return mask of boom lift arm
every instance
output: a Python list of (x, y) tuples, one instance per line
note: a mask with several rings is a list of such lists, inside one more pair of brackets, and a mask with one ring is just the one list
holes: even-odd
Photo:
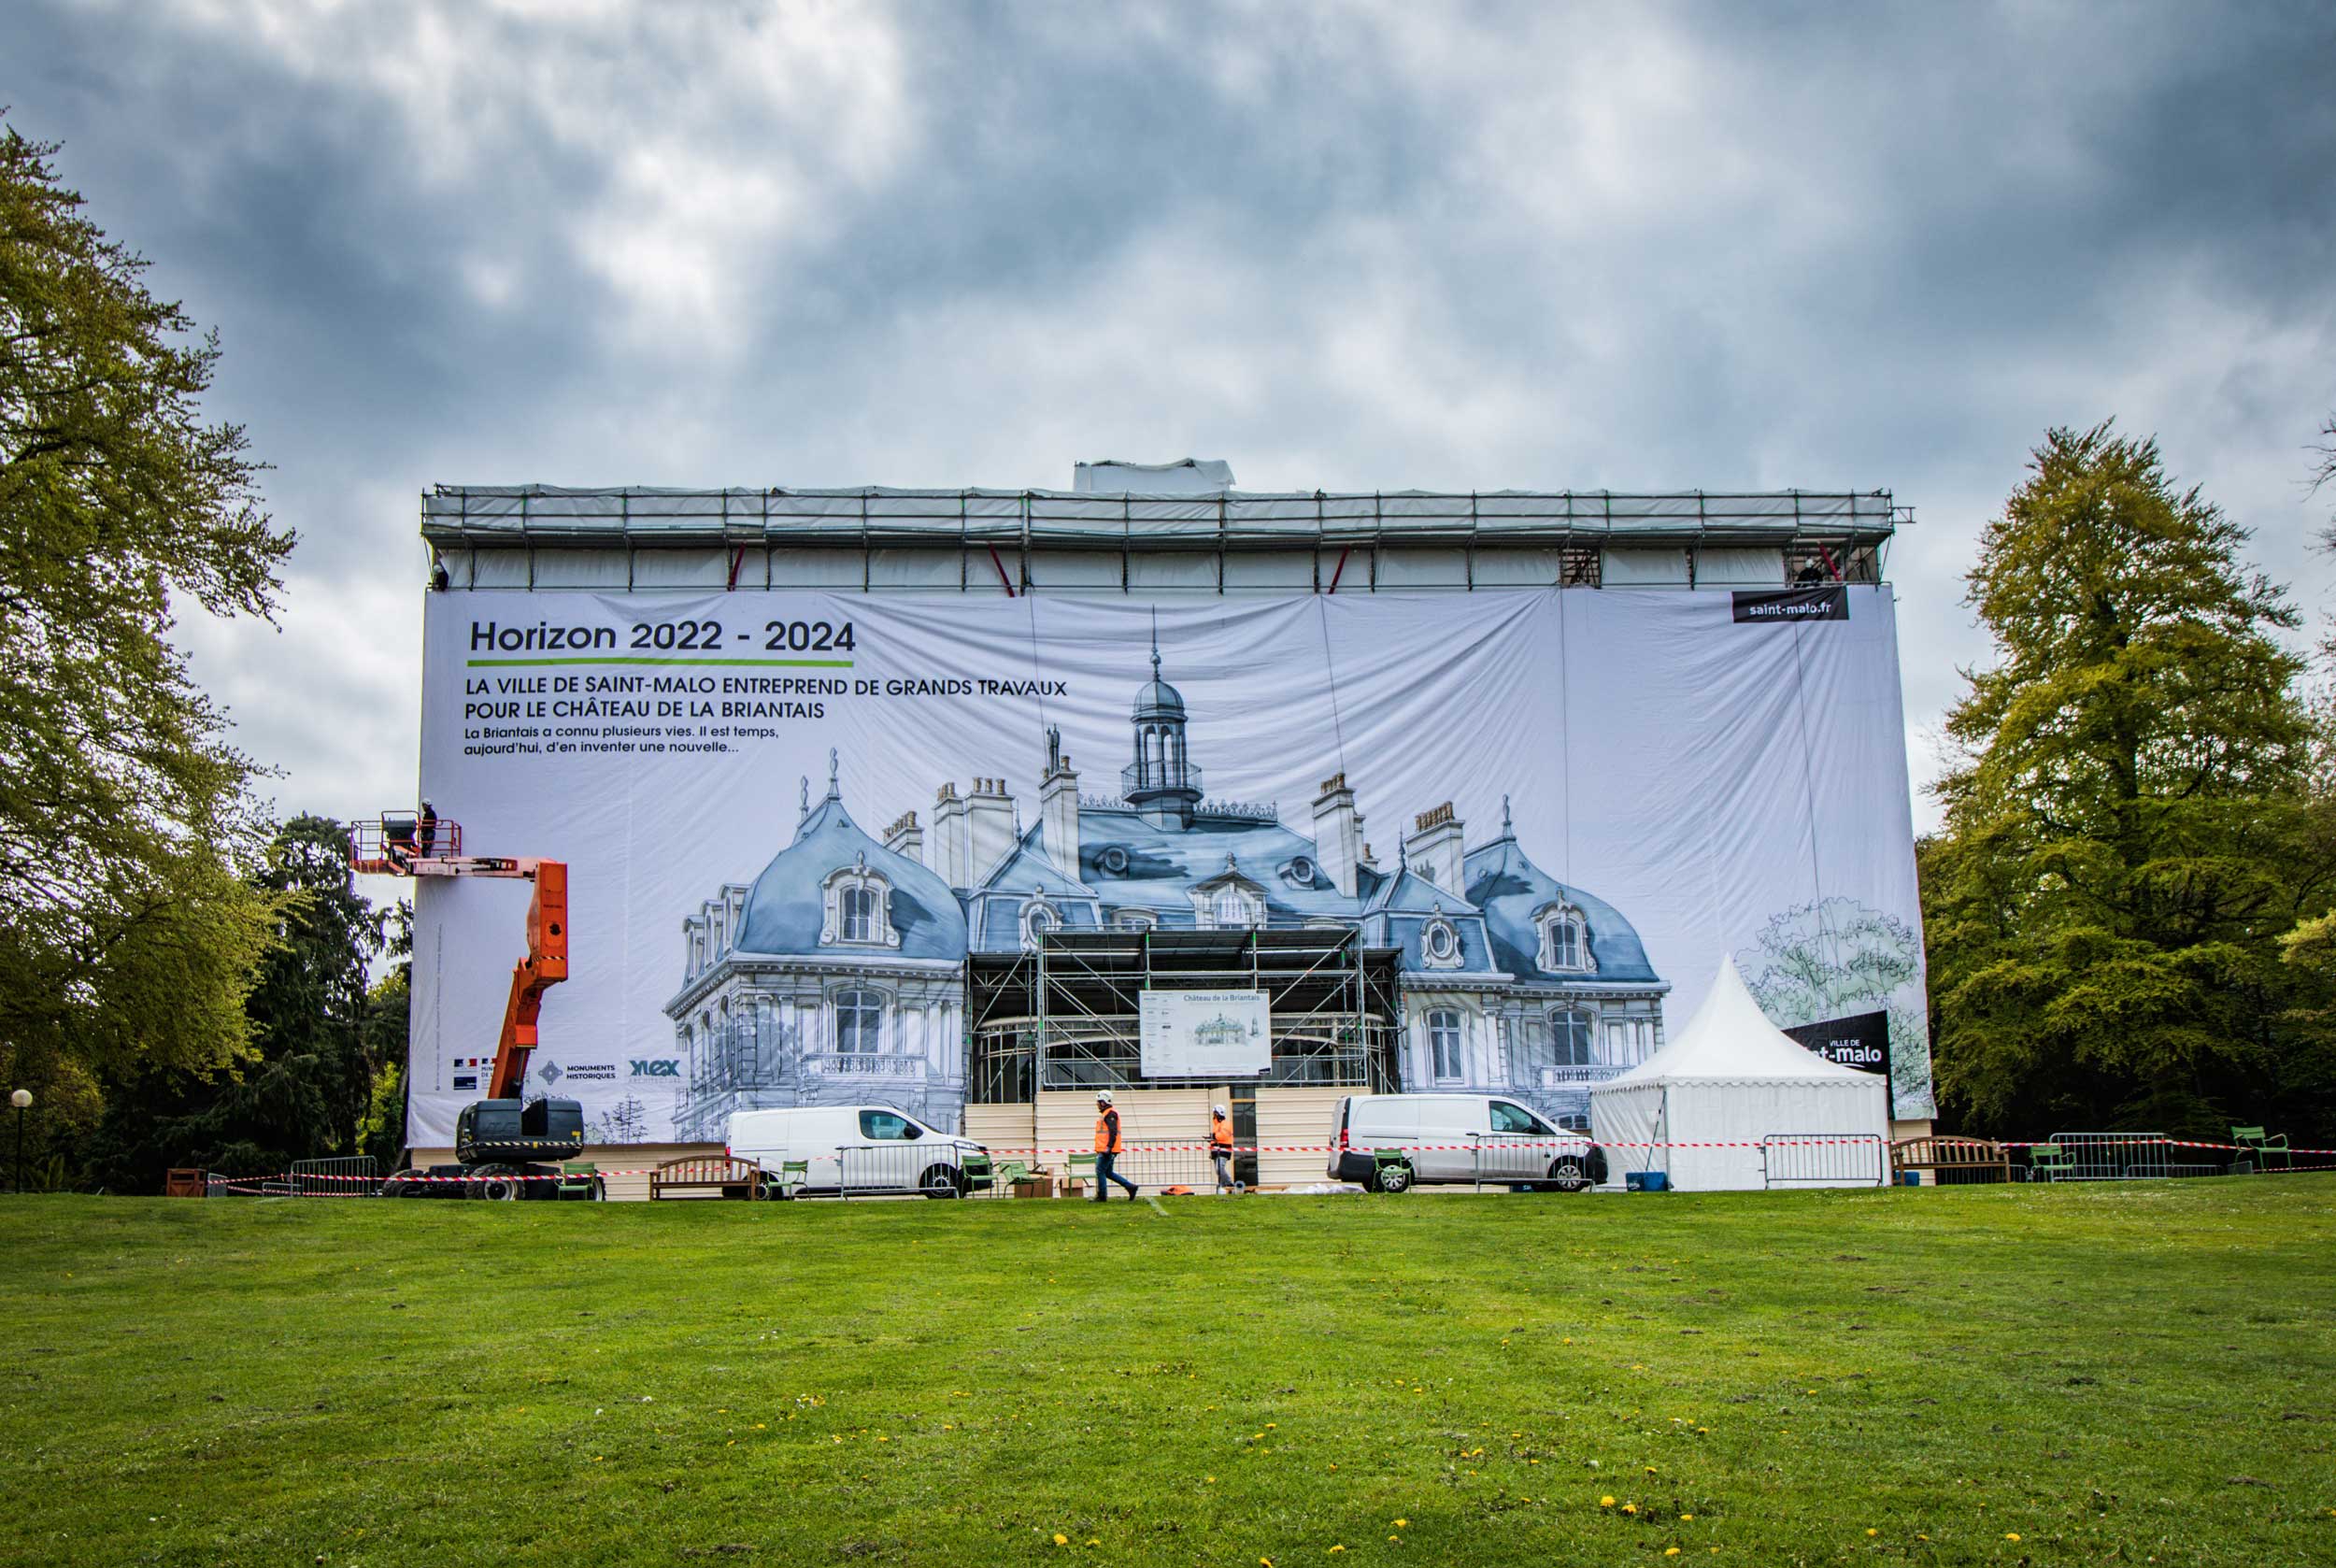
[(385, 813), (378, 820), (355, 824), (349, 834), (349, 862), (353, 872), (401, 877), (476, 877), (528, 880), (534, 887), (526, 923), (527, 953), (514, 965), (485, 1097), (461, 1111), (455, 1131), (459, 1167), (433, 1169), (436, 1178), (458, 1173), (464, 1194), (495, 1197), (558, 1195), (552, 1189), (527, 1185), (552, 1176), (532, 1162), (570, 1158), (583, 1147), (581, 1105), (571, 1099), (523, 1100), (530, 1060), (540, 1041), (538, 1024), (544, 991), (569, 977), (568, 874), (567, 862), (547, 859), (465, 855), (461, 826), (426, 813)]

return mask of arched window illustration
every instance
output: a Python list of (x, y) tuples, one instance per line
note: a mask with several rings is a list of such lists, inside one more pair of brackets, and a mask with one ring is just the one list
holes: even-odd
[(1588, 1066), (1594, 1062), (1594, 1039), (1592, 1016), (1587, 1011), (1578, 1009), (1559, 1009), (1549, 1016), (1554, 1064), (1562, 1067)]
[(1538, 968), (1552, 973), (1588, 972), (1595, 969), (1589, 947), (1586, 922), (1580, 911), (1565, 905), (1551, 905), (1536, 912), (1535, 918), (1540, 933), (1540, 950), (1536, 961)]
[(1221, 929), (1243, 928), (1253, 923), (1250, 902), (1239, 889), (1228, 887), (1218, 891), (1214, 899), (1212, 912), (1213, 924)]
[(1461, 1017), (1458, 1010), (1437, 1009), (1427, 1014), (1432, 1073), (1437, 1082), (1460, 1082), (1464, 1077), (1462, 1048)]
[(1024, 905), (1021, 915), (1021, 946), (1026, 950), (1034, 950), (1045, 934), (1061, 928), (1060, 915), (1042, 898), (1033, 898)]
[(873, 940), (877, 917), (876, 908), (877, 895), (873, 888), (863, 883), (848, 885), (840, 890), (841, 939), (848, 942), (867, 942)]
[(852, 864), (832, 872), (823, 883), (824, 902), (820, 944), (899, 948), (901, 939), (890, 920), (890, 882), (882, 873), (868, 867), (865, 850), (860, 852)]
[(836, 1052), (846, 1054), (874, 1054), (880, 1049), (882, 995), (877, 991), (855, 989), (835, 992), (834, 1005)]

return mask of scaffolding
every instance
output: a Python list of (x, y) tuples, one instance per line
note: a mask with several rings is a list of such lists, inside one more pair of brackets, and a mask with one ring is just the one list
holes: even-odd
[(1401, 1018), (1395, 950), (1365, 948), (1352, 929), (1240, 929), (1185, 932), (1063, 932), (1044, 934), (1031, 949), (1013, 953), (975, 953), (965, 966), (970, 1057), (969, 1097), (975, 1104), (1027, 1104), (1040, 1091), (1204, 1085), (1215, 1079), (1147, 1077), (1141, 1073), (1139, 1029), (1142, 992), (1150, 989), (1257, 990), (1266, 996), (1272, 1035), (1270, 1070), (1255, 1081), (1261, 1086), (1337, 1086), (1387, 1093), (1398, 1089), (1397, 1047)]
[[(1119, 589), (1135, 592), (1135, 559), (1161, 555), (1215, 557), (1214, 591), (1240, 585), (1226, 563), (1244, 556), (1310, 553), (1314, 592), (1378, 590), (1382, 552), (1451, 555), (1457, 588), (1479, 587), (1479, 557), (1549, 551), (1546, 580), (1560, 586), (1600, 587), (1604, 549), (1681, 547), (1694, 562), (1707, 549), (1778, 548), (1809, 580), (1879, 582), (1887, 540), (1914, 518), (1888, 492), (1224, 492), (1148, 496), (1028, 490), (571, 488), (440, 485), (421, 495), (421, 535), (440, 564), (454, 561), (449, 586), (536, 589), (538, 552), (620, 552), (625, 589), (709, 585), (672, 580), (662, 565), (644, 580), (639, 559), (695, 549), (715, 553), (727, 589), (780, 587), (773, 565), (791, 551), (854, 551), (856, 584), (835, 576), (819, 586), (869, 592), (890, 587), (1033, 590), (1033, 557), (1117, 557)], [(906, 582), (885, 576), (903, 557), (931, 558), (946, 550), (950, 562), (942, 577), (924, 571)], [(481, 580), (480, 556), (523, 558), (523, 570)]]

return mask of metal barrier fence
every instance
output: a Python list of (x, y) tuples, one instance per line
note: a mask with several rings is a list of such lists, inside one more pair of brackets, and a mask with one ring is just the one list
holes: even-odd
[(1783, 1133), (1765, 1135), (1759, 1143), (1765, 1188), (1793, 1185), (1887, 1185), (1888, 1167), (1887, 1140), (1877, 1134)]
[(2066, 1163), (2052, 1174), (2054, 1179), (2100, 1180), (2163, 1178), (2172, 1176), (2170, 1139), (2163, 1133), (2055, 1133), (2049, 1143), (2060, 1150)]
[(382, 1181), (377, 1162), (372, 1155), (317, 1159), (292, 1162), (288, 1172), (290, 1195), (305, 1197), (378, 1197)]
[(963, 1152), (954, 1145), (906, 1142), (860, 1146), (838, 1146), (834, 1162), (814, 1161), (807, 1181), (814, 1193), (833, 1187), (843, 1198), (909, 1195), (961, 1198), (974, 1192), (973, 1181), (962, 1166)]

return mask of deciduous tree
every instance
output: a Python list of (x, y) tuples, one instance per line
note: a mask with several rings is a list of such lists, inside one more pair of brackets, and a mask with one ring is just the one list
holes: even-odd
[(103, 234), (52, 168), (54, 149), (0, 126), (0, 1070), (40, 1093), (50, 1125), (93, 1117), (102, 1079), (153, 1068), (216, 1071), (246, 1052), (249, 1030), (243, 1004), (278, 901), (238, 871), (255, 863), (267, 833), (250, 794), (255, 764), (226, 743), (224, 716), (195, 688), (168, 635), (174, 601), (216, 615), (271, 615), (292, 535), (274, 526), (263, 507), (243, 429), (204, 420), (198, 407), (221, 352), (179, 307), (145, 291), (143, 260)]
[(2108, 426), (2052, 431), (2035, 452), (2030, 476), (1986, 531), (1968, 595), (1998, 649), (1946, 721), (1960, 756), (1936, 787), (1946, 807), (1944, 834), (1923, 848), (1924, 898), (1941, 1094), (1967, 1123), (2003, 1131), (2115, 1125), (2199, 1131), (2265, 1119), (2306, 1091), (2311, 1056), (2286, 1019), (2300, 971), (2279, 963), (2279, 936), (2329, 904), (2333, 856), (2307, 820), (2312, 729), (2296, 686), (2302, 664), (2277, 635), (2298, 622), (2281, 590), (2241, 563), (2246, 530), (2166, 475), (2155, 442), (2121, 437)]

